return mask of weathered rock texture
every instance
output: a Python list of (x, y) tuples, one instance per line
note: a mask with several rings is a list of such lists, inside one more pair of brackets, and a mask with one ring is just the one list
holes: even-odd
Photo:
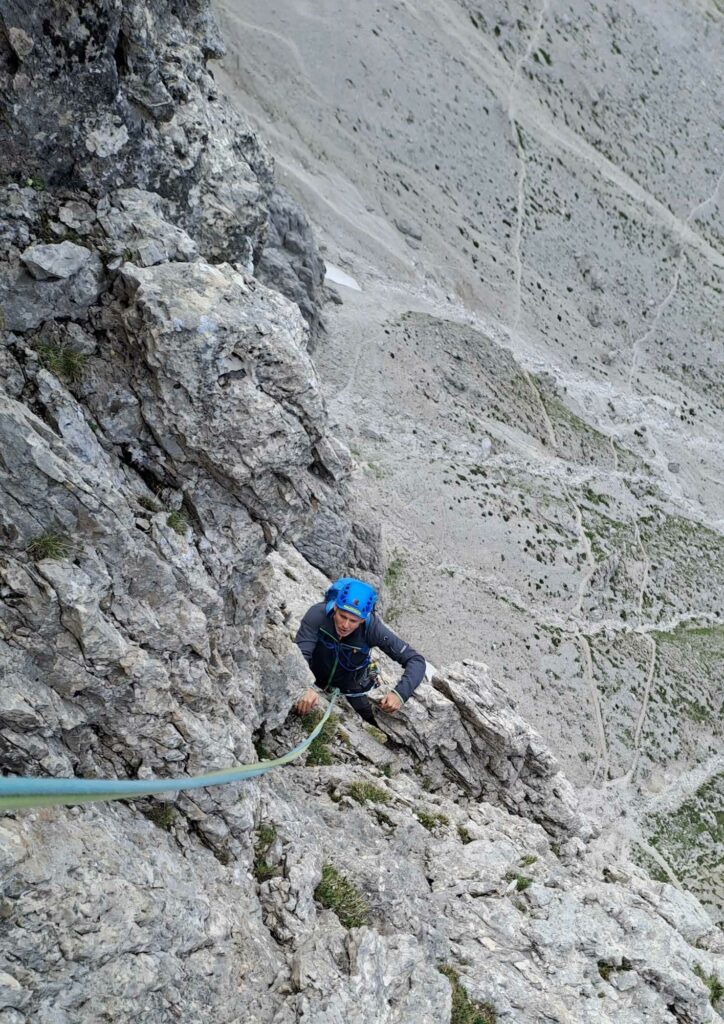
[[(1, 127), (0, 412), (0, 765), (6, 773), (121, 777), (182, 776), (247, 761), (299, 742), (301, 726), (287, 714), (309, 675), (291, 640), (300, 615), (327, 583), (310, 562), (333, 574), (357, 564), (374, 576), (381, 569), (375, 528), (345, 514), (349, 453), (329, 435), (304, 319), (319, 326), (319, 262), (302, 214), (275, 193), (270, 164), (258, 139), (219, 98), (205, 60), (222, 52), (206, 3), (105, 1), (90, 5), (4, 3), (0, 8)], [(298, 766), (244, 786), (213, 788), (163, 800), (6, 814), (0, 822), (0, 1024), (220, 1022), (437, 1024), (449, 1018), (452, 992), (439, 966), (453, 965), (471, 994), (494, 1005), (498, 1021), (715, 1021), (701, 975), (724, 975), (721, 938), (694, 899), (607, 861), (584, 842), (593, 832), (550, 753), (513, 710), (480, 664), (466, 663), (441, 672), (387, 728), (387, 746), (363, 731), (344, 709), (328, 767)], [(348, 875), (369, 905), (366, 922), (347, 929), (314, 893), (328, 863)], [(375, 785), (382, 804), (354, 802), (355, 781)], [(266, 245), (275, 244), (292, 258), (274, 261)]]

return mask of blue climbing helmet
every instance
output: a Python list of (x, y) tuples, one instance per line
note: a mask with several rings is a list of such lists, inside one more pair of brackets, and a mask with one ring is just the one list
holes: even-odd
[(359, 617), (367, 622), (373, 611), (377, 600), (377, 593), (373, 587), (366, 583), (357, 579), (344, 577), (337, 580), (329, 587), (325, 594), (326, 611), (329, 615), (335, 607), (339, 609)]

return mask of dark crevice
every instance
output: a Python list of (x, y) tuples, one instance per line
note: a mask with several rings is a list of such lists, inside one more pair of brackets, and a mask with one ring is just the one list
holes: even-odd
[(123, 32), (119, 31), (118, 37), (114, 54), (114, 58), (119, 77), (126, 75), (131, 71), (127, 38)]
[(17, 55), (10, 45), (11, 44), (7, 43), (7, 51), (3, 59), (4, 69), (8, 76), (13, 78), (20, 68), (20, 61)]

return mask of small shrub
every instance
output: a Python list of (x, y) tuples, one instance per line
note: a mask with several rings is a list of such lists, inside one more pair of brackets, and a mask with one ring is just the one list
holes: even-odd
[(341, 924), (346, 928), (359, 927), (367, 924), (369, 920), (369, 905), (363, 896), (351, 882), (337, 871), (331, 864), (324, 864), (321, 881), (315, 890), (315, 899), (324, 907), (332, 910), (337, 916)]
[(355, 782), (349, 786), (347, 792), (355, 801), (361, 804), (367, 801), (386, 804), (390, 802), (390, 797), (387, 791), (369, 782)]
[(420, 824), (430, 832), (434, 832), (437, 828), (449, 825), (449, 820), (444, 814), (427, 811), (423, 809), (417, 809), (415, 814)]
[(83, 377), (87, 361), (87, 356), (62, 345), (54, 345), (48, 344), (39, 346), (37, 351), (41, 364), (57, 377), (67, 383), (78, 383)]
[(176, 819), (176, 814), (173, 805), (165, 802), (154, 802), (143, 811), (144, 815), (158, 827), (169, 832)]
[(404, 558), (396, 550), (394, 555), (388, 565), (384, 575), (384, 584), (393, 591), (400, 587), (401, 580), (405, 562)]
[(255, 844), (254, 875), (258, 882), (262, 882), (278, 874), (280, 870), (278, 866), (267, 863), (266, 856), (277, 835), (276, 828), (271, 825), (263, 825), (258, 829), (257, 838)]
[(179, 535), (185, 536), (188, 525), (188, 520), (185, 514), (182, 510), (173, 510), (167, 517), (167, 525)]
[(452, 1008), (450, 1020), (450, 1024), (495, 1024), (497, 1016), (493, 1007), (488, 1003), (476, 1003), (471, 1000), (460, 982), (458, 973), (452, 966), (444, 965), (438, 969), (449, 980), (452, 990)]
[(50, 531), (35, 538), (31, 541), (26, 550), (29, 557), (35, 561), (39, 561), (43, 559), (54, 559), (58, 560), (66, 558), (70, 555), (72, 548), (70, 538), (61, 533)]
[(715, 974), (707, 975), (703, 968), (697, 964), (693, 969), (694, 974), (702, 980), (709, 990), (709, 996), (712, 1007), (721, 1000), (724, 995), (724, 985)]
[(392, 777), (392, 766), (390, 762), (383, 764), (379, 766), (379, 770), (381, 774), (385, 777), (389, 779)]

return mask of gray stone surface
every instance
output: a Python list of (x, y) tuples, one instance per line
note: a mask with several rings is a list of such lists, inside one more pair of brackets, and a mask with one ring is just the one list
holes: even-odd
[[(332, 436), (308, 342), (320, 265), (302, 213), (274, 192), (265, 146), (220, 97), (205, 61), (223, 51), (206, 3), (103, 2), (76, 10), (46, 3), (0, 9), (2, 174), (0, 304), (0, 765), (4, 773), (98, 777), (185, 776), (276, 755), (300, 742), (306, 729), (289, 710), (310, 680), (293, 638), (302, 612), (325, 591), (330, 575), (358, 566), (385, 588), (386, 613), (400, 613), (394, 573), (383, 578), (378, 529), (389, 513), (384, 502), (348, 502), (363, 461)], [(253, 782), (125, 803), (10, 812), (0, 815), (0, 1011), (1, 1024), (254, 1022), (258, 1024), (438, 1024), (451, 1018), (451, 989), (439, 967), (453, 966), (471, 997), (491, 1004), (500, 1024), (713, 1023), (720, 1019), (700, 975), (724, 977), (723, 939), (695, 898), (637, 868), (612, 830), (599, 835), (548, 746), (511, 703), (507, 681), (492, 667), (459, 660), (434, 672), (409, 705), (370, 732), (342, 705), (325, 766), (303, 761)], [(500, 422), (542, 446), (549, 426), (520, 363), (495, 341), (425, 323), (414, 340), (433, 342), (445, 358), (440, 377), (460, 410), (499, 398)], [(642, 523), (639, 536), (657, 552), (645, 572), (657, 609), (668, 585), (679, 615), (703, 584), (716, 594), (716, 568), (699, 537), (697, 579), (676, 575), (674, 534), (652, 537)], [(347, 928), (317, 890), (325, 864), (343, 873), (368, 905), (366, 922)], [(416, 442), (381, 415), (364, 424), (351, 386), (344, 427), (365, 425), (365, 438), (409, 457)], [(595, 465), (603, 450), (595, 431), (574, 430), (559, 409), (560, 453)], [(588, 566), (604, 583), (579, 591), (579, 613), (610, 617), (609, 585), (621, 562)], [(422, 245), (435, 231), (434, 217), (411, 205), (395, 212), (397, 235)], [(474, 438), (475, 458), (494, 463), (504, 444), (492, 427)], [(610, 278), (595, 260), (579, 272), (602, 304)], [(641, 453), (621, 451), (620, 468), (644, 494)], [(252, 274), (261, 253), (278, 255), (276, 289)], [(542, 374), (536, 384), (552, 409), (559, 394)], [(395, 406), (406, 370), (390, 381)], [(395, 683), (397, 668), (384, 663), (385, 686)], [(426, 653), (431, 636), (408, 636)]]
[(277, 186), (270, 197), (268, 231), (266, 243), (257, 266), (257, 274), (260, 279), (295, 302), (310, 326), (311, 339), (313, 344), (324, 327), (320, 311), (322, 303), (322, 291), (325, 273), (324, 262), (319, 255), (308, 220), (302, 208), (283, 187)]

